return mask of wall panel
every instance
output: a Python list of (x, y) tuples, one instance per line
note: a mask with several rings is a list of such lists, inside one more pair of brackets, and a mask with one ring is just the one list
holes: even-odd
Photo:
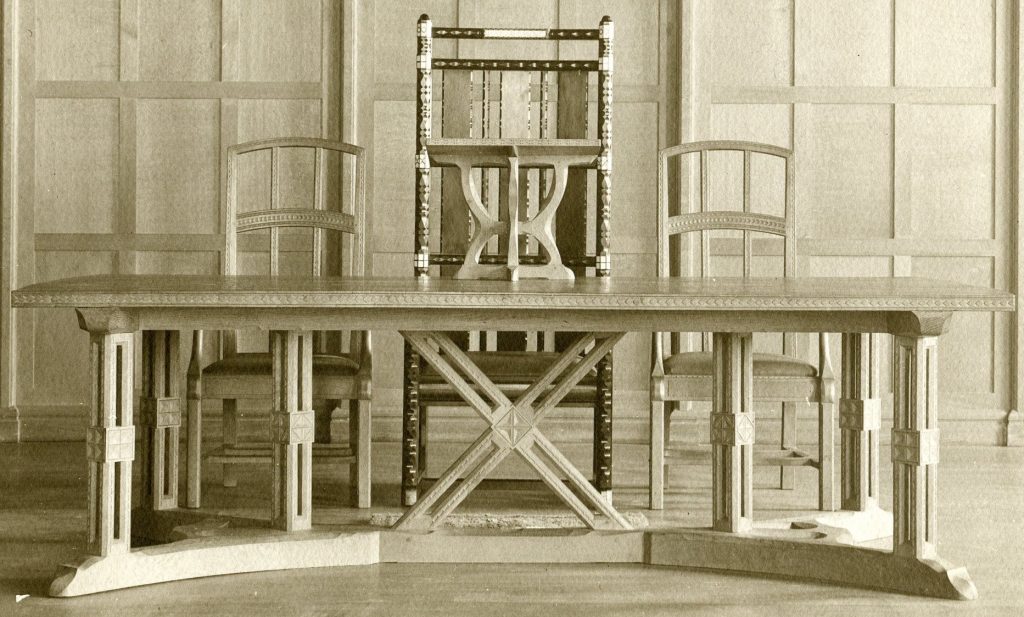
[(905, 86), (989, 87), (996, 85), (996, 52), (997, 20), (1005, 27), (1009, 14), (1006, 2), (989, 0), (902, 0), (895, 3), (896, 63), (896, 85)]
[(36, 229), (41, 233), (102, 233), (114, 231), (117, 206), (116, 172), (118, 165), (118, 103), (116, 99), (41, 99), (36, 102), (35, 192), (37, 197), (35, 216)]
[(897, 142), (900, 152), (912, 169), (910, 180), (910, 206), (914, 237), (970, 239), (993, 238), (995, 210), (994, 109), (990, 106), (962, 105), (910, 105), (904, 112), (907, 124), (898, 126)]
[(821, 0), (798, 3), (795, 18), (795, 83), (799, 85), (838, 86), (888, 86), (892, 78), (892, 0), (861, 0), (857, 2), (842, 0)]
[(91, 0), (87, 3), (76, 0), (36, 0), (35, 5), (35, 37), (25, 42), (30, 45), (34, 39), (35, 63), (37, 80), (118, 80), (119, 71), (119, 0)]
[(138, 61), (139, 79), (145, 81), (216, 81), (220, 73), (221, 39), (221, 25), (220, 4), (219, 0), (142, 0), (138, 6)]
[(797, 156), (800, 206), (797, 222), (799, 235), (812, 237), (889, 238), (892, 234), (892, 199), (893, 123), (891, 106), (875, 105), (808, 105), (800, 120), (808, 125), (794, 145)]
[(136, 232), (141, 233), (176, 233), (203, 234), (219, 228), (217, 204), (219, 199), (219, 162), (220, 154), (219, 131), (219, 102), (214, 100), (160, 100), (142, 99), (137, 102), (136, 179)]

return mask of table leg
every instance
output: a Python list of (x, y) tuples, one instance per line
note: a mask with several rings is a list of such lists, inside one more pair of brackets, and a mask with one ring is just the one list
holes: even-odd
[(748, 333), (715, 333), (713, 343), (713, 398), (711, 426), (713, 489), (713, 528), (718, 531), (745, 532), (753, 528), (752, 495), (753, 452), (754, 436), (752, 335)]
[(133, 359), (134, 335), (128, 333), (90, 333), (90, 351), (94, 384), (92, 410), (87, 437), (87, 457), (89, 462), (88, 533), (88, 552), (102, 557), (129, 552), (131, 544), (131, 503), (132, 462), (134, 458), (135, 431), (132, 425), (133, 405)]
[(913, 337), (897, 336), (895, 340), (894, 426), (892, 430), (893, 496), (894, 514), (893, 537), (894, 555), (898, 557), (927, 558), (936, 556), (936, 495), (939, 446), (937, 381), (937, 337)]
[(313, 334), (308, 331), (271, 331), (271, 350), (273, 358), (274, 406), (272, 425), (273, 437), (273, 498), (272, 525), (287, 531), (311, 529), (312, 447), (314, 439), (314, 414), (312, 402), (312, 366)]
[(842, 338), (842, 377), (840, 407), (841, 453), (841, 503), (844, 510), (865, 511), (879, 507), (879, 436), (881, 425), (881, 410), (878, 348), (881, 334), (843, 333)]
[(142, 505), (155, 511), (178, 507), (178, 471), (179, 435), (181, 422), (180, 379), (178, 362), (179, 346), (179, 333), (175, 331), (144, 331), (142, 345), (142, 390), (140, 422), (144, 426), (143, 443)]
[(186, 402), (187, 425), (186, 446), (186, 508), (199, 508), (201, 504), (202, 448), (202, 397), (201, 374), (203, 335), (203, 330), (194, 330), (189, 366), (187, 371)]

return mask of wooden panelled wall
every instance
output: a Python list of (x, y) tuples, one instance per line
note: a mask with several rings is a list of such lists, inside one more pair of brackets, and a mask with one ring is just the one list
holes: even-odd
[(223, 150), (235, 142), (285, 135), (341, 137), (342, 4), (335, 0), (4, 0), (4, 247), (2, 384), (9, 435), (12, 404), (17, 406), (22, 439), (79, 439), (89, 394), (87, 335), (78, 330), (73, 311), (23, 311), (10, 318), (8, 289), (36, 281), (98, 273), (218, 273), (223, 242)]
[[(923, 276), (1012, 290), (1019, 263), (1014, 251), (1016, 211), (1012, 130), (1016, 97), (1014, 25), (1016, 3), (999, 0), (814, 0), (720, 0), (688, 4), (691, 33), (692, 104), (687, 122), (695, 139), (754, 139), (794, 149), (797, 157), (797, 215), (799, 270), (801, 276)], [(1019, 328), (1011, 315), (957, 315), (942, 342), (940, 377), (944, 437), (997, 444), (1019, 384), (1013, 369)]]
[[(376, 275), (412, 276), (415, 22), (427, 12), (436, 26), (594, 27), (605, 13), (615, 20), (613, 273), (622, 276), (654, 274), (656, 149), (690, 139), (751, 139), (794, 148), (798, 157), (797, 192), (800, 275), (932, 276), (1015, 290), (1020, 273), (1017, 174), (1018, 3), (1007, 0), (520, 0), (377, 0), (371, 3), (352, 0), (4, 0), (3, 341), (0, 435), (10, 438), (18, 407), (22, 439), (78, 438), (87, 394), (85, 339), (69, 313), (10, 315), (8, 289), (38, 280), (97, 272), (215, 272), (219, 264), (222, 149), (234, 141), (287, 134), (341, 136), (369, 148), (370, 267)], [(994, 444), (1003, 440), (1006, 417), (1019, 398), (1020, 316), (957, 316), (942, 344), (944, 440)], [(615, 349), (616, 444), (640, 456), (647, 429), (648, 338), (634, 334)], [(394, 333), (377, 333), (375, 440), (396, 443), (400, 427), (400, 341)], [(479, 422), (457, 410), (438, 410), (449, 420), (431, 425), (434, 439), (465, 440)], [(561, 411), (549, 419), (562, 441), (587, 443), (587, 416)], [(681, 414), (682, 425), (706, 432), (702, 416)], [(639, 473), (646, 463), (619, 458), (616, 463)]]

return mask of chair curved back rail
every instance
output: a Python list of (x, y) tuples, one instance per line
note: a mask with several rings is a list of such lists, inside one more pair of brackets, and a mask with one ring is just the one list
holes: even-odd
[[(751, 233), (763, 233), (782, 237), (784, 245), (784, 276), (795, 274), (796, 266), (795, 237), (795, 204), (794, 189), (795, 167), (792, 150), (754, 142), (721, 140), (693, 142), (666, 148), (659, 152), (658, 179), (659, 208), (658, 213), (658, 252), (659, 276), (670, 276), (669, 240), (671, 236), (700, 231), (700, 276), (710, 276), (711, 239), (709, 232), (715, 230), (739, 230), (743, 232), (742, 268), (743, 276), (750, 276), (753, 252)], [(714, 211), (710, 209), (709, 152), (732, 151), (742, 153), (742, 211)], [(782, 159), (785, 169), (784, 213), (782, 217), (751, 212), (751, 161), (756, 154)], [(699, 154), (698, 171), (699, 190), (696, 194), (699, 209), (693, 212), (670, 215), (668, 206), (670, 202), (670, 160), (692, 154)]]
[[(365, 148), (340, 141), (316, 138), (276, 138), (233, 145), (227, 149), (227, 160), (224, 274), (237, 274), (237, 234), (263, 229), (270, 229), (270, 275), (279, 274), (280, 252), (280, 240), (279, 229), (283, 227), (304, 227), (313, 229), (312, 254), (312, 274), (317, 277), (324, 273), (324, 230), (333, 230), (351, 235), (349, 268), (352, 275), (362, 275), (365, 267)], [(312, 150), (314, 156), (312, 208), (282, 208), (281, 203), (281, 154), (284, 149), (294, 150), (299, 149)], [(265, 151), (270, 152), (270, 208), (240, 213), (238, 201), (238, 167), (241, 156)], [(344, 158), (339, 163), (339, 169), (345, 170), (344, 156), (353, 160), (352, 180), (349, 184), (350, 194), (344, 200), (352, 205), (352, 213), (327, 210), (327, 167), (326, 156), (327, 152), (335, 152)]]

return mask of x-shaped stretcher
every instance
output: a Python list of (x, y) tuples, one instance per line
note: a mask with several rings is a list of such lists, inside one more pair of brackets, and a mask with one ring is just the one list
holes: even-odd
[(609, 519), (616, 528), (631, 529), (627, 521), (590, 483), (538, 428), (538, 421), (558, 404), (598, 363), (622, 337), (624, 333), (581, 334), (534, 383), (513, 402), (445, 333), (402, 331), (402, 335), (421, 356), (426, 359), (481, 417), (488, 425), (481, 435), (441, 476), (421, 498), (395, 524), (396, 530), (437, 526), (459, 505), (482, 480), (513, 452), (519, 455), (569, 508), (591, 529), (598, 524), (592, 507)]

